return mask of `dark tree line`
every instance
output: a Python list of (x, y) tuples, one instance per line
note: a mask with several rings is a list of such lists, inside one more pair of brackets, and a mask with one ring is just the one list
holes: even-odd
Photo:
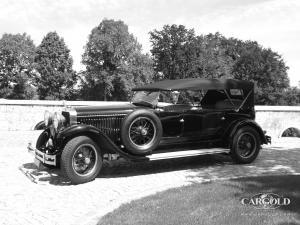
[[(219, 33), (196, 36), (193, 29), (188, 30), (183, 25), (166, 25), (162, 30), (150, 32), (150, 40), (153, 46), (151, 50), (154, 61), (154, 67), (156, 74), (155, 79), (172, 79), (193, 77), (206, 78), (226, 78), (243, 79), (253, 81), (256, 85), (256, 104), (275, 104), (296, 101), (296, 99), (292, 100), (292, 93), (295, 94), (300, 90), (289, 88), (289, 81), (287, 73), (288, 68), (279, 54), (269, 49), (265, 49), (256, 42), (252, 41), (243, 41), (233, 38), (226, 38)], [(288, 95), (283, 95), (283, 93), (291, 93)]]
[(82, 63), (86, 66), (85, 70), (77, 73), (72, 69), (73, 61), (70, 52), (63, 39), (55, 32), (49, 32), (43, 39), (40, 45), (36, 47), (28, 34), (4, 34), (0, 40), (0, 98), (23, 99), (114, 100), (128, 100), (129, 94), (132, 87), (164, 79), (175, 79), (195, 77), (204, 78), (230, 78), (250, 80), (256, 84), (256, 104), (300, 105), (300, 89), (289, 87), (289, 80), (287, 74), (288, 68), (285, 64), (283, 58), (277, 53), (268, 48), (264, 48), (255, 41), (244, 41), (234, 38), (227, 38), (218, 33), (203, 35), (196, 35), (193, 29), (189, 29), (182, 25), (166, 25), (160, 30), (150, 31), (151, 55), (142, 53), (142, 47), (134, 36), (128, 31), (128, 27), (124, 22), (105, 19), (92, 30), (88, 38), (82, 58)]
[(50, 32), (45, 36), (40, 45), (36, 47), (28, 34), (18, 34), (14, 35), (10, 34), (4, 34), (0, 40), (0, 98), (23, 99), (34, 99), (38, 98), (43, 99), (70, 99), (74, 84), (76, 83), (76, 74), (72, 69), (73, 62), (70, 55), (70, 51), (65, 44), (64, 40), (58, 36), (57, 32)]

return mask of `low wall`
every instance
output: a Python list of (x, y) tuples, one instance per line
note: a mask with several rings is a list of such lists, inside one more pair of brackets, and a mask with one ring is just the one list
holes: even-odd
[(99, 105), (112, 105), (127, 104), (124, 102), (110, 102), (88, 101), (54, 101), (32, 100), (0, 100), (0, 130), (32, 130), (37, 123), (43, 120), (45, 110), (52, 111), (60, 111), (66, 106), (85, 106), (94, 105), (92, 106)]
[[(0, 130), (4, 131), (11, 130), (31, 130), (39, 122), (43, 120), (44, 110), (54, 111), (58, 111), (63, 109), (67, 105), (71, 106), (108, 105), (115, 105), (126, 104), (126, 102), (111, 102), (89, 101), (54, 101), (32, 100), (0, 100)], [(290, 127), (294, 127), (300, 129), (300, 106), (255, 106), (256, 114), (256, 122), (274, 138), (280, 137), (284, 130)]]
[(296, 128), (300, 130), (300, 107), (298, 106), (257, 106), (255, 107), (256, 113), (256, 121), (263, 129), (267, 131), (268, 135), (269, 135), (273, 138), (277, 138), (281, 137), (283, 132), (287, 129), (292, 127)]

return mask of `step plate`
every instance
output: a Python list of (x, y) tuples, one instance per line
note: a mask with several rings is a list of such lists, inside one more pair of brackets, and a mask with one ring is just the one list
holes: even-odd
[(169, 152), (153, 154), (146, 157), (151, 161), (167, 159), (178, 158), (195, 156), (202, 155), (214, 154), (223, 153), (229, 153), (230, 151), (230, 149), (220, 148), (208, 148), (210, 149), (206, 149), (188, 150), (172, 152)]

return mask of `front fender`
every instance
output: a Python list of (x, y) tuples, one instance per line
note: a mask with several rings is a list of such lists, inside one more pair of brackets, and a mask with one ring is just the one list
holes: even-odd
[(100, 148), (102, 153), (116, 153), (128, 159), (135, 160), (142, 160), (141, 157), (131, 155), (125, 152), (114, 143), (110, 138), (97, 128), (93, 126), (89, 125), (81, 124), (76, 124), (70, 126), (59, 132), (57, 136), (57, 141), (58, 139), (60, 144), (59, 149), (63, 149), (64, 145), (71, 139), (77, 136), (82, 136), (82, 135), (90, 137), (94, 141), (98, 144)]
[(267, 144), (268, 142), (268, 141), (261, 127), (255, 121), (248, 119), (246, 120), (241, 120), (233, 122), (229, 127), (223, 138), (223, 140), (228, 140), (226, 141), (232, 140), (232, 139), (234, 135), (238, 129), (244, 126), (250, 126), (257, 130), (258, 133), (261, 139), (261, 143), (263, 144)]
[(98, 135), (102, 135), (106, 136), (100, 130), (95, 127), (90, 125), (80, 124), (74, 124), (76, 125), (72, 125), (64, 129), (57, 134), (57, 138), (60, 139), (66, 139), (73, 136), (77, 136), (82, 134), (85, 133), (90, 133)]
[(81, 124), (76, 124), (68, 127), (59, 132), (56, 137), (58, 146), (58, 148), (63, 149), (65, 144), (71, 139), (77, 136), (87, 136), (91, 138), (98, 144), (101, 149), (107, 152), (111, 152), (115, 147), (118, 148), (106, 135), (97, 128), (93, 126), (89, 125)]

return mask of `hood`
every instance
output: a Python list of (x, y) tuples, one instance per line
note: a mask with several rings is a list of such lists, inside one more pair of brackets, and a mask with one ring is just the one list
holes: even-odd
[(107, 103), (103, 103), (103, 105), (97, 106), (86, 106), (80, 107), (82, 106), (76, 107), (73, 108), (76, 110), (77, 116), (81, 116), (93, 114), (126, 114), (132, 111), (133, 111), (133, 109), (137, 108), (136, 106), (130, 103), (111, 104)]

